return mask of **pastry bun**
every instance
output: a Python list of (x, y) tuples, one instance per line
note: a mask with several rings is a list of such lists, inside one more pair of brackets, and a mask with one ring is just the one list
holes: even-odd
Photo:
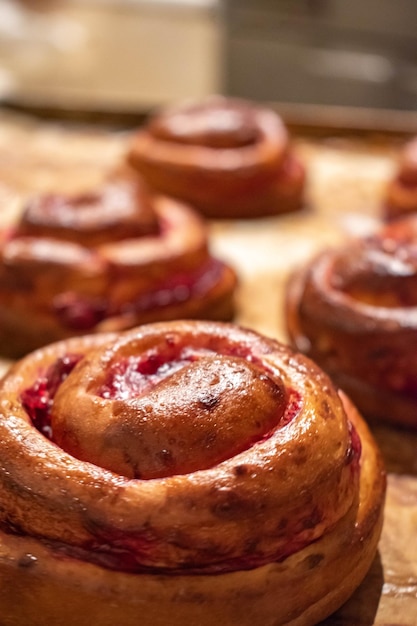
[(288, 282), (286, 312), (288, 333), (294, 346), (315, 360), (350, 397), (365, 416), (390, 422), (394, 424), (417, 428), (417, 308), (417, 216), (393, 221), (371, 236), (357, 240), (341, 247), (326, 250), (294, 273)]
[(179, 318), (231, 319), (234, 311), (235, 271), (209, 254), (208, 231), (201, 217), (183, 203), (169, 198), (150, 194), (136, 174), (126, 169), (110, 176), (100, 188), (84, 193), (68, 196), (52, 194), (40, 196), (30, 201), (15, 229), (0, 234), (0, 354), (11, 357), (18, 357), (38, 347), (69, 336), (125, 329), (141, 323)]
[(281, 118), (273, 110), (247, 101), (217, 96), (213, 96), (202, 101), (184, 104), (156, 112), (145, 126), (134, 136), (128, 157), (131, 165), (138, 170), (148, 183), (158, 191), (188, 202), (209, 218), (252, 218), (290, 212), (302, 207), (305, 178), (304, 167), (294, 155), (289, 143), (288, 132)]
[(27, 624), (39, 626), (111, 626), (183, 626), (188, 623), (203, 626), (313, 626), (339, 607), (361, 582), (375, 557), (382, 524), (385, 478), (380, 454), (363, 420), (344, 395), (338, 393), (326, 375), (307, 358), (270, 339), (230, 324), (198, 321), (174, 321), (148, 325), (119, 334), (95, 335), (64, 340), (35, 352), (14, 365), (0, 384), (0, 435), (2, 463), (0, 474), (0, 608), (3, 626)]

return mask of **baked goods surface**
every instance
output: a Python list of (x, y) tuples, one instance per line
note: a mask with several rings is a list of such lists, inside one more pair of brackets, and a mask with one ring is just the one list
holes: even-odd
[(396, 172), (392, 179), (388, 184), (385, 195), (384, 204), (384, 211), (385, 217), (391, 219), (411, 214), (412, 213), (417, 213), (417, 136), (405, 144), (399, 159)]
[(22, 355), (40, 346), (65, 337), (100, 331), (125, 329), (140, 323), (182, 317), (231, 320), (236, 279), (235, 271), (210, 255), (208, 246), (206, 226), (199, 216), (183, 203), (149, 193), (137, 176), (126, 168), (110, 173), (100, 186), (89, 191), (63, 195), (58, 193), (41, 194), (29, 200), (22, 214), (13, 227), (2, 230), (0, 241), (0, 350), (3, 355), (14, 357)]
[(290, 147), (288, 133), (281, 118), (272, 110), (247, 101), (216, 96), (212, 96), (200, 102), (189, 103), (155, 112), (146, 126), (135, 135), (132, 142), (129, 157), (131, 165), (141, 173), (150, 185), (161, 192), (186, 201), (210, 218), (251, 218), (290, 212), (302, 208), (305, 174), (303, 166)]
[(388, 421), (394, 424), (417, 428), (417, 312), (417, 215), (390, 223), (371, 236), (358, 239), (343, 246), (327, 249), (294, 273), (289, 279), (287, 287), (286, 318), (289, 335), (293, 344), (320, 364), (349, 396), (366, 416)]
[(66, 340), (37, 351), (15, 364), (0, 385), (0, 438), (2, 450), (2, 471), (0, 475), (0, 607), (3, 626), (30, 624), (34, 626), (103, 625), (181, 626), (187, 623), (203, 626), (314, 625), (341, 605), (359, 584), (374, 559), (381, 528), (385, 481), (380, 455), (363, 420), (343, 394), (338, 394), (325, 374), (306, 358), (283, 345), (237, 326), (212, 322), (175, 321), (149, 325), (120, 334), (92, 335)]

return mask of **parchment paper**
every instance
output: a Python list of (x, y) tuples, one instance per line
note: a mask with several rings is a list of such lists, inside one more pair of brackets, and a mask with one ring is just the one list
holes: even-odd
[[(401, 140), (390, 137), (335, 137), (316, 139), (298, 136), (294, 140), (294, 147), (308, 168), (307, 206), (300, 212), (292, 215), (250, 221), (213, 222), (209, 225), (212, 250), (235, 266), (240, 276), (236, 321), (270, 336), (286, 341), (282, 307), (285, 281), (292, 268), (306, 260), (324, 246), (335, 245), (349, 237), (372, 231), (380, 222), (382, 193), (387, 180), (392, 175)], [(348, 603), (323, 623), (330, 626), (417, 626), (417, 434), (397, 430), (381, 425), (372, 425), (373, 430), (385, 457), (388, 474), (388, 489), (383, 532), (377, 557), (366, 579)], [(33, 192), (50, 190), (71, 191), (88, 188), (101, 180), (105, 173), (122, 159), (130, 133), (81, 128), (70, 128), (0, 112), (0, 220), (3, 225), (10, 225), (21, 210), (25, 201)], [(2, 371), (9, 365), (3, 360), (0, 364)]]

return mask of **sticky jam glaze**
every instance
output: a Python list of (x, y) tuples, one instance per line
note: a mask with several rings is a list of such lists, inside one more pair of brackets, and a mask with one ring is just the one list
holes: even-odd
[(112, 305), (110, 299), (100, 298), (86, 298), (74, 292), (65, 292), (56, 297), (52, 303), (53, 310), (60, 321), (65, 327), (75, 330), (87, 331), (92, 329), (104, 319), (126, 315), (139, 315), (149, 311), (177, 305), (192, 299), (204, 297), (217, 283), (221, 277), (224, 266), (221, 262), (215, 259), (210, 259), (205, 265), (192, 272), (183, 272), (174, 274), (159, 284), (152, 290), (142, 293), (133, 301), (127, 302), (116, 308)]

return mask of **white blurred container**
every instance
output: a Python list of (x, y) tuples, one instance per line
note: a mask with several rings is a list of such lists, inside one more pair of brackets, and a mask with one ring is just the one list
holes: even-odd
[(50, 0), (45, 10), (39, 11), (11, 0), (1, 0), (0, 5), (0, 95), (9, 100), (41, 106), (83, 110), (125, 110), (146, 109), (165, 102), (188, 97), (200, 97), (218, 90), (219, 84), (219, 27), (216, 0), (95, 0)]

